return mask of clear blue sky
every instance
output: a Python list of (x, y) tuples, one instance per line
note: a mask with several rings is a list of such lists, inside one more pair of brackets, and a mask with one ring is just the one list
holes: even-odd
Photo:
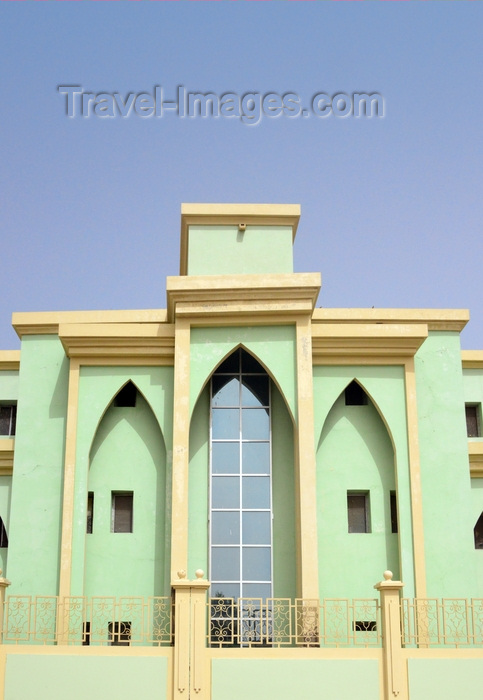
[[(177, 2), (60, 2), (52, 3), (0, 3), (1, 98), (0, 103), (1, 250), (0, 349), (20, 346), (11, 324), (12, 311), (165, 307), (165, 277), (178, 273), (180, 202), (282, 202), (302, 204), (302, 216), (295, 244), (295, 271), (321, 271), (323, 283), (318, 305), (333, 307), (409, 307), (470, 308), (472, 320), (461, 336), (463, 348), (483, 349), (483, 173), (483, 3)], [(315, 93), (379, 92), (385, 99), (385, 118), (263, 118), (256, 127), (236, 119), (181, 119), (171, 113), (162, 118), (68, 118), (57, 85), (78, 85), (93, 93), (151, 92), (159, 84), (172, 100), (179, 84), (191, 92), (297, 93), (306, 104)]]

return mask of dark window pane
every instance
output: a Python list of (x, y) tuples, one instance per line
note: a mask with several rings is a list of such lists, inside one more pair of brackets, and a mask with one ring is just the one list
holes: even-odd
[(242, 373), (257, 373), (266, 374), (266, 372), (262, 365), (249, 353), (242, 349), (241, 351), (241, 355)]
[(93, 491), (88, 493), (87, 508), (87, 515), (86, 534), (92, 534), (93, 530), (93, 525), (94, 503), (94, 495)]
[(115, 405), (118, 407), (135, 407), (136, 404), (137, 390), (134, 384), (130, 380), (118, 393), (115, 398)]
[(215, 371), (215, 373), (239, 373), (239, 350), (233, 353), (222, 362)]
[(475, 526), (474, 531), (475, 549), (483, 549), (483, 511)]
[(133, 529), (133, 493), (119, 492), (113, 492), (112, 497), (112, 532), (117, 533), (132, 533)]
[(5, 436), (15, 436), (16, 421), (16, 417), (17, 407), (14, 405), (7, 406), (0, 406), (0, 435)]
[(242, 377), (242, 406), (269, 406), (269, 381), (268, 376), (252, 375)]
[(345, 390), (345, 405), (367, 405), (367, 396), (363, 389), (356, 381), (352, 381)]
[(347, 496), (348, 518), (348, 529), (349, 533), (365, 533), (369, 532), (368, 507), (368, 494), (353, 493), (348, 492)]
[(397, 505), (396, 492), (390, 492), (390, 502), (391, 524), (391, 533), (398, 533), (398, 524)]
[(469, 437), (480, 437), (479, 411), (477, 405), (466, 405), (465, 408), (466, 415), (467, 435)]
[(240, 445), (238, 441), (236, 442), (212, 442), (212, 472), (215, 474), (238, 474), (240, 471)]
[(8, 538), (6, 529), (2, 518), (0, 518), (0, 548), (4, 548), (8, 547)]
[(131, 621), (122, 621), (120, 622), (110, 622), (108, 627), (109, 631), (109, 640), (111, 646), (129, 646), (131, 638)]

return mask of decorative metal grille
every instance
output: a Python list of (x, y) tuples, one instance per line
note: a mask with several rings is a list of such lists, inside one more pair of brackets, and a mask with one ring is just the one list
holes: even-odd
[(4, 628), (4, 643), (53, 644), (61, 642), (74, 645), (110, 645), (121, 642), (131, 645), (145, 645), (162, 646), (171, 645), (173, 640), (172, 609), (172, 599), (168, 597), (124, 597), (117, 599), (113, 597), (93, 597), (89, 599), (81, 596), (60, 598), (55, 596), (10, 596), (5, 603)]
[(259, 598), (211, 598), (209, 602), (209, 623), (208, 644), (212, 647), (240, 647), (324, 646), (333, 647), (356, 646), (368, 647), (381, 645), (379, 601), (375, 599), (360, 599), (351, 601), (343, 599), (328, 599), (324, 601), (303, 599), (271, 598), (264, 601)]
[(402, 641), (404, 645), (437, 646), (481, 646), (483, 642), (483, 599), (464, 599), (460, 598), (446, 599), (425, 599), (417, 598), (413, 599), (403, 598), (401, 602), (402, 630)]

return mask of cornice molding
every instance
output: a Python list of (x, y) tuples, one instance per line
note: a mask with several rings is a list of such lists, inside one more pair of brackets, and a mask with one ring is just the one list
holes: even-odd
[(316, 308), (312, 319), (314, 324), (340, 323), (355, 324), (426, 324), (429, 331), (452, 331), (461, 332), (469, 320), (469, 311), (465, 309), (400, 309), (324, 308)]
[(250, 319), (256, 323), (259, 318), (275, 316), (281, 324), (285, 315), (311, 315), (320, 289), (321, 279), (319, 273), (288, 273), (290, 274), (197, 276), (167, 278), (168, 320), (173, 323), (176, 317), (205, 318), (210, 317), (214, 319), (236, 315), (240, 319)]
[(93, 361), (101, 361), (106, 364), (126, 364), (127, 362), (148, 361), (154, 364), (174, 364), (174, 325), (157, 323), (93, 324), (59, 324), (59, 336), (68, 357), (78, 359), (82, 365), (82, 360)]
[(478, 442), (468, 441), (468, 448), (470, 468), (470, 476), (473, 478), (483, 478), (483, 442)]
[(327, 323), (312, 326), (312, 352), (314, 364), (341, 362), (343, 358), (349, 358), (353, 361), (366, 363), (368, 359), (380, 358), (381, 362), (390, 361), (399, 357), (403, 363), (403, 359), (414, 355), (427, 337), (428, 329), (426, 324), (383, 324)]
[(0, 441), (0, 476), (11, 475), (13, 472), (14, 448), (15, 441), (14, 438), (2, 438)]
[(61, 324), (121, 324), (152, 323), (156, 324), (165, 323), (167, 319), (166, 309), (150, 309), (146, 310), (114, 310), (80, 311), (38, 312), (17, 312), (12, 315), (12, 324), (20, 339), (24, 335), (52, 334), (57, 335)]
[(461, 352), (462, 363), (463, 369), (483, 369), (483, 350), (465, 350)]
[(13, 370), (18, 371), (20, 366), (20, 350), (10, 350), (6, 351), (0, 351), (0, 371), (5, 370)]
[(294, 241), (300, 217), (300, 205), (288, 204), (222, 204), (200, 203), (183, 203), (181, 207), (180, 267), (180, 275), (185, 276), (187, 272), (188, 244), (189, 225), (212, 225), (216, 226), (227, 225), (238, 225), (242, 224), (264, 226), (290, 226), (292, 230), (292, 237)]

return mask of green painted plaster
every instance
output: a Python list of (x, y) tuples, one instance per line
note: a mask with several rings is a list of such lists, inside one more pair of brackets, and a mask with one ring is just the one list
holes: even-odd
[(168, 661), (167, 657), (117, 656), (98, 655), (94, 656), (72, 655), (43, 655), (11, 654), (7, 656), (4, 700), (87, 700), (154, 700), (165, 700), (168, 696)]
[[(121, 595), (120, 590), (125, 595), (164, 595), (169, 593), (170, 487), (172, 436), (173, 367), (82, 367), (80, 375), (73, 546), (72, 595), (81, 595), (85, 590), (87, 595)], [(111, 533), (109, 524), (111, 491), (134, 491), (134, 533)], [(137, 408), (108, 408), (114, 396), (129, 379), (139, 388)], [(86, 536), (86, 517), (87, 493), (98, 488), (100, 493), (94, 497), (95, 529), (101, 515), (101, 530)]]
[[(404, 368), (399, 366), (315, 366), (314, 371), (314, 415), (317, 456), (317, 485), (319, 565), (320, 596), (373, 597), (373, 584), (380, 580), (385, 569), (390, 568), (396, 578), (401, 576), (405, 583), (404, 594), (410, 596), (414, 594), (414, 573), (405, 391)], [(347, 510), (347, 490), (371, 490), (372, 533), (348, 533)], [(357, 379), (373, 402), (367, 406), (344, 406), (343, 390), (353, 379)], [(392, 489), (397, 491), (399, 534), (391, 534), (389, 493)]]
[(431, 333), (415, 356), (420, 456), (427, 583), (427, 595), (431, 597), (481, 596), (481, 591), (476, 584), (475, 558), (470, 480), (468, 460), (468, 444), (463, 406), (464, 400), (459, 334), (441, 331)]
[[(163, 575), (167, 567), (165, 559), (165, 505), (166, 455), (162, 435), (153, 413), (144, 398), (138, 393), (135, 407), (118, 407), (112, 404), (101, 421), (92, 448), (87, 491), (94, 493), (93, 533), (86, 535), (85, 579), (84, 592), (85, 596), (145, 596), (162, 595), (166, 590), (163, 585)], [(133, 531), (129, 533), (112, 533), (111, 518), (112, 492), (133, 492)]]
[(318, 698), (325, 700), (374, 700), (380, 696), (378, 662), (374, 659), (360, 660), (292, 659), (214, 659), (212, 663), (212, 700), (247, 700), (247, 698), (262, 698), (266, 700), (286, 700)]
[[(398, 534), (391, 534), (390, 492), (395, 490), (394, 453), (386, 428), (372, 402), (362, 406), (346, 406), (343, 393), (337, 400), (329, 413), (324, 426), (317, 455), (317, 495), (320, 597), (373, 597), (372, 586), (378, 575), (388, 568), (393, 571), (395, 580), (399, 579)], [(348, 533), (347, 491), (367, 492), (370, 503), (370, 533)]]
[(68, 362), (61, 344), (57, 336), (24, 336), (22, 343), (18, 399), (17, 430), (11, 504), (8, 575), (12, 583), (9, 594), (36, 594), (49, 595), (56, 594), (58, 585), (60, 536), (68, 381)]
[(0, 370), (0, 402), (17, 401), (18, 397), (19, 375), (19, 370)]
[(262, 363), (282, 393), (293, 415), (297, 416), (296, 385), (296, 362), (295, 329), (293, 325), (282, 326), (195, 328), (191, 330), (190, 387), (190, 411), (192, 411), (200, 393), (215, 369), (225, 357), (229, 355), (237, 346), (242, 345)]
[[(472, 499), (471, 514), (473, 526), (474, 527), (481, 514), (483, 513), (483, 479), (479, 478), (473, 478), (471, 481), (471, 493)], [(474, 549), (473, 556), (475, 561), (476, 571), (476, 587), (480, 592), (483, 591), (483, 549)]]
[(237, 225), (217, 226), (193, 225), (189, 227), (188, 275), (258, 274), (277, 273), (293, 273), (292, 229), (290, 226), (259, 226), (247, 225), (245, 232), (240, 232)]
[(473, 659), (454, 658), (434, 659), (417, 659), (409, 658), (408, 662), (409, 682), (409, 692), (411, 700), (428, 700), (428, 698), (436, 698), (440, 700), (455, 700), (460, 697), (466, 700), (481, 700), (483, 685), (483, 658)]

